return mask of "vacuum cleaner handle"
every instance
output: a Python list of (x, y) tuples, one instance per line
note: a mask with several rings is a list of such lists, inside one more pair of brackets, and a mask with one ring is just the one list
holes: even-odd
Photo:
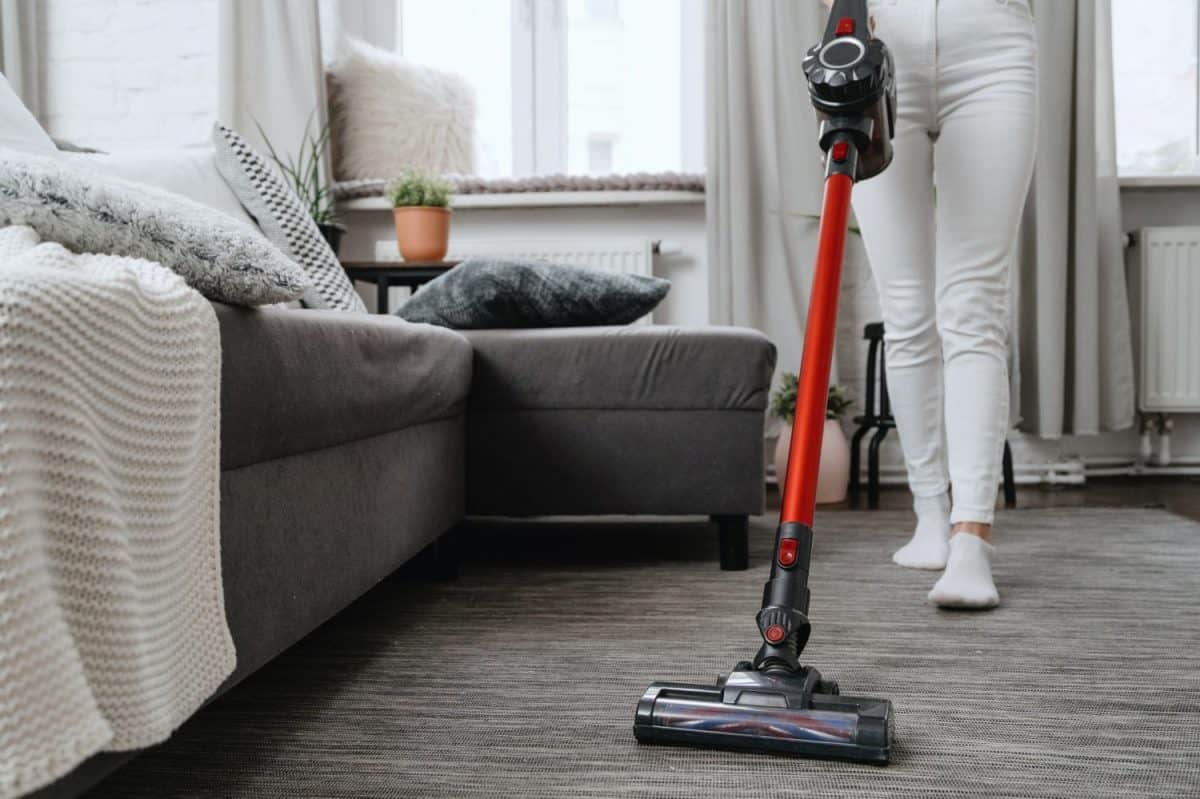
[(781, 477), (781, 512), (770, 576), (764, 588), (763, 603), (756, 619), (764, 642), (752, 665), (762, 671), (799, 669), (799, 656), (810, 633), (808, 576), (819, 465), (836, 328), (836, 320), (852, 187), (856, 181), (877, 175), (891, 162), (892, 127), (895, 111), (895, 88), (891, 57), (883, 42), (871, 36), (866, 0), (836, 0), (822, 42), (809, 50), (804, 63), (811, 98), (819, 120), (818, 142), (826, 154), (826, 179), (818, 242), (786, 474)]
[(816, 112), (819, 125), (818, 143), (827, 153), (842, 136), (850, 136), (857, 148), (857, 161), (850, 173), (857, 180), (865, 180), (882, 172), (891, 162), (896, 108), (896, 91), (892, 56), (883, 41), (873, 36), (867, 0), (836, 0), (831, 10), (822, 41), (807, 51), (802, 67), (806, 76), (810, 98)]

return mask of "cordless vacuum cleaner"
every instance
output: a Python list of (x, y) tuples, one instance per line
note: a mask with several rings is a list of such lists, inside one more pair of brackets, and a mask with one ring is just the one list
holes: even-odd
[(819, 144), (825, 152), (826, 177), (815, 270), (780, 518), (770, 574), (756, 620), (763, 642), (752, 662), (741, 662), (713, 686), (653, 682), (642, 696), (635, 712), (634, 734), (639, 742), (701, 745), (887, 763), (893, 734), (893, 708), (889, 700), (840, 695), (838, 685), (798, 659), (810, 635), (808, 578), (817, 477), (834, 340), (840, 279), (852, 185), (879, 173), (891, 163), (895, 97), (892, 59), (883, 42), (871, 36), (866, 0), (836, 0), (822, 42), (809, 50), (803, 64), (819, 123)]

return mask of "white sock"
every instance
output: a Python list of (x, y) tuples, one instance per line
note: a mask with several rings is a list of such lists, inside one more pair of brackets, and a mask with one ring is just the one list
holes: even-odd
[(908, 568), (938, 570), (945, 567), (949, 553), (948, 542), (950, 535), (950, 501), (948, 492), (935, 496), (914, 498), (914, 510), (917, 516), (917, 524), (913, 535), (909, 542), (893, 554), (893, 562)]
[(991, 573), (991, 559), (995, 549), (992, 545), (977, 536), (967, 533), (956, 533), (949, 541), (950, 552), (945, 572), (936, 583), (928, 595), (928, 599), (942, 607), (982, 609), (997, 607), (999, 598)]

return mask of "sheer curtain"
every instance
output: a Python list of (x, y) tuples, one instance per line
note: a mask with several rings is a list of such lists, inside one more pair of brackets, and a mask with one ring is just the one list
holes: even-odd
[(1131, 425), (1136, 411), (1130, 317), (1122, 248), (1123, 234), (1116, 166), (1112, 62), (1111, 0), (1055, 0), (1036, 3), (1035, 15), (1039, 48), (1039, 122), (1037, 164), (1020, 235), (1017, 276), (1018, 324), (1014, 332), (1021, 428), (1046, 438), (1124, 429)]
[(304, 137), (306, 124), (310, 119), (314, 134), (325, 124), (327, 112), (318, 0), (219, 0), (219, 113), (221, 121), (235, 129), (257, 148), (264, 148), (256, 126), (260, 125), (280, 154), (296, 154)]
[(0, 69), (13, 90), (35, 117), (40, 117), (40, 106), (37, 15), (38, 9), (36, 0), (0, 0)]
[[(710, 322), (757, 327), (779, 346), (779, 371), (797, 371), (810, 290), (823, 185), (822, 159), (816, 143), (816, 124), (801, 66), (806, 48), (821, 38), (826, 10), (817, 0), (708, 0), (706, 32), (707, 136), (707, 215)], [(863, 359), (862, 324), (878, 318), (877, 301), (860, 239), (851, 234), (843, 274), (835, 379), (849, 386), (856, 397), (862, 397)]]

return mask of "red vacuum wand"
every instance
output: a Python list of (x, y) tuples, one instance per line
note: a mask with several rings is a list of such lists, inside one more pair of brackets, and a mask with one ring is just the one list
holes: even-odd
[(786, 475), (782, 480), (781, 511), (770, 575), (764, 587), (762, 606), (756, 618), (763, 642), (753, 662), (755, 669), (767, 672), (794, 673), (801, 669), (799, 657), (810, 635), (808, 573), (812, 547), (816, 489), (836, 328), (838, 304), (851, 195), (859, 162), (858, 146), (850, 132), (837, 130), (827, 143), (826, 176), (814, 275), (807, 320)]
[[(786, 476), (781, 480), (782, 490), (780, 523), (797, 522), (811, 527), (813, 522), (817, 481), (836, 328), (838, 301), (853, 180), (848, 173), (834, 172), (826, 178), (813, 283), (806, 327)], [(844, 145), (838, 153), (831, 153), (830, 159), (849, 158)]]

